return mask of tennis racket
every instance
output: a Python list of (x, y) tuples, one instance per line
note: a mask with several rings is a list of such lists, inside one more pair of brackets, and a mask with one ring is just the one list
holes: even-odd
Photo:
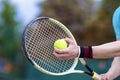
[[(82, 73), (86, 74), (90, 76), (94, 79), (96, 80), (100, 80), (100, 79), (97, 73), (95, 72), (88, 66), (83, 58), (78, 58), (78, 57), (74, 59), (65, 60), (61, 60), (57, 58), (57, 57), (53, 55), (54, 48), (53, 45), (56, 40), (66, 38), (66, 37), (70, 38), (77, 44), (72, 34), (63, 24), (56, 20), (52, 18), (46, 17), (40, 17), (30, 22), (26, 27), (23, 33), (22, 37), (22, 41), (23, 49), (25, 53), (25, 54), (28, 59), (33, 65), (36, 68), (42, 72), (46, 73), (46, 74), (58, 76), (60, 75), (64, 75), (72, 73)], [(76, 65), (77, 67), (78, 60), (84, 65), (88, 72), (81, 70), (75, 70)]]

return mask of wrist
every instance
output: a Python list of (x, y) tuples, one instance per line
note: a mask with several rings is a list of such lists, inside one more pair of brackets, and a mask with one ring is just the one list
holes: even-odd
[(80, 46), (79, 48), (80, 52), (79, 50), (80, 54), (79, 52), (79, 58), (88, 58), (92, 59), (93, 57), (92, 46)]

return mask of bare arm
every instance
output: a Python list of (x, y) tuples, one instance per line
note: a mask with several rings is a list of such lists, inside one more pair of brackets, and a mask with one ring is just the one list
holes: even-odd
[(116, 41), (103, 44), (98, 46), (94, 46), (92, 47), (93, 49), (93, 58), (110, 58), (118, 56), (120, 56), (120, 40), (118, 41)]

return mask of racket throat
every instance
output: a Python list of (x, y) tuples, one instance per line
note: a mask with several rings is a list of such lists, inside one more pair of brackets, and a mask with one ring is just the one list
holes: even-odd
[(90, 76), (93, 76), (94, 74), (93, 73), (86, 72), (84, 73)]
[(95, 72), (87, 65), (84, 66), (87, 68), (89, 72), (84, 72), (87, 74), (93, 77), (95, 74)]
[(87, 65), (84, 66), (88, 69), (89, 72), (94, 74), (94, 71)]

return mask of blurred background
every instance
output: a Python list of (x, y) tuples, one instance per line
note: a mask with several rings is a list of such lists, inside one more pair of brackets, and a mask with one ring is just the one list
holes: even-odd
[[(115, 34), (112, 25), (112, 16), (114, 11), (120, 4), (120, 0), (28, 0), (0, 0), (0, 80), (92, 80), (90, 77), (83, 74), (71, 74), (63, 76), (56, 76), (58, 77), (52, 76), (47, 75), (43, 73), (42, 73), (34, 68), (28, 61), (25, 57), (22, 50), (21, 39), (22, 34), (25, 27), (28, 22), (29, 22), (33, 19), (40, 16), (46, 16), (54, 18), (60, 21), (69, 28), (69, 29), (73, 34), (79, 46), (80, 45), (97, 45), (112, 41), (115, 41)], [(100, 74), (103, 73), (107, 72), (110, 67), (112, 60), (112, 59), (101, 59), (97, 60), (87, 60), (87, 62), (94, 70)], [(119, 76), (118, 78), (114, 80), (120, 80)], [(79, 66), (78, 66), (77, 68), (83, 68)]]

